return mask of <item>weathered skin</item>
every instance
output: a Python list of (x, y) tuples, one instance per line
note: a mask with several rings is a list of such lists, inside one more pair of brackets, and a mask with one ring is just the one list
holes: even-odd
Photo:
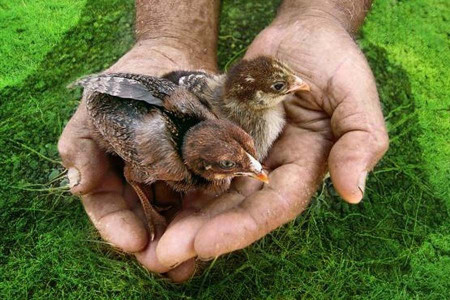
[[(198, 194), (186, 197), (182, 208), (176, 218), (167, 217), (171, 225), (167, 230), (161, 226), (154, 242), (149, 244), (144, 225), (138, 217), (141, 213), (137, 208), (138, 200), (128, 186), (124, 185), (111, 162), (92, 140), (85, 108), (83, 102), (61, 135), (59, 147), (65, 166), (81, 175), (81, 181), (73, 183), (72, 191), (81, 195), (86, 211), (104, 239), (127, 252), (135, 253), (138, 260), (152, 272), (167, 273), (175, 281), (187, 280), (195, 270), (193, 257), (210, 258), (245, 247), (295, 217), (304, 210), (328, 166), (335, 188), (347, 202), (356, 203), (361, 200), (366, 175), (388, 148), (388, 140), (380, 109), (373, 76), (364, 57), (351, 37), (364, 19), (368, 1), (330, 0), (285, 0), (274, 22), (257, 37), (246, 54), (248, 58), (264, 54), (274, 55), (289, 65), (311, 85), (311, 96), (294, 99), (285, 105), (288, 125), (265, 162), (271, 168), (270, 187), (259, 191), (261, 185), (244, 180), (235, 181), (230, 192), (210, 204)], [(150, 40), (142, 40), (111, 69), (115, 71), (161, 75), (174, 70), (200, 70), (215, 71), (216, 30), (189, 34), (178, 29), (194, 21), (217, 25), (219, 1), (201, 0), (189, 2), (190, 8), (175, 5), (178, 1), (149, 1), (156, 11), (147, 14), (138, 1), (137, 11), (142, 14), (143, 27), (152, 32)], [(155, 185), (155, 193), (159, 203), (176, 203), (180, 199), (164, 186)], [(168, 3), (173, 6), (166, 16), (162, 15)], [(186, 52), (188, 41), (194, 41), (190, 52)], [(165, 22), (171, 16), (171, 24)]]

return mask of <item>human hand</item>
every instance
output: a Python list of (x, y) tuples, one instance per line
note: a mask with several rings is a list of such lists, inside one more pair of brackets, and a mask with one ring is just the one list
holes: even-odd
[[(121, 161), (106, 154), (95, 141), (89, 117), (84, 103), (82, 102), (64, 130), (58, 144), (58, 148), (65, 167), (69, 169), (69, 176), (72, 194), (80, 195), (86, 212), (104, 240), (127, 253), (133, 253), (141, 264), (149, 270), (156, 273), (166, 273), (173, 281), (184, 281), (193, 273), (194, 261), (190, 260), (175, 268), (166, 267), (159, 263), (155, 251), (159, 239), (165, 228), (161, 227), (157, 228), (157, 235), (154, 241), (150, 242), (146, 227), (146, 221), (138, 198), (130, 185), (123, 180)], [(173, 43), (167, 45), (160, 42), (148, 41), (141, 41), (112, 67), (105, 72), (125, 72), (159, 76), (170, 71), (186, 68), (191, 69), (202, 65), (203, 69), (215, 71), (215, 63), (209, 63), (205, 60), (201, 62), (194, 62), (189, 53), (180, 50), (184, 47), (174, 47)], [(151, 199), (156, 205), (177, 207), (180, 200), (178, 195), (162, 184), (153, 185), (155, 199)], [(168, 211), (165, 215), (169, 223), (173, 211)]]
[[(298, 216), (308, 204), (328, 168), (334, 186), (343, 199), (350, 203), (358, 203), (362, 200), (367, 174), (387, 150), (388, 139), (373, 76), (365, 58), (347, 31), (336, 19), (319, 15), (305, 17), (295, 21), (276, 22), (259, 34), (246, 53), (247, 58), (263, 55), (274, 56), (291, 66), (311, 87), (311, 93), (302, 92), (284, 104), (288, 123), (282, 135), (274, 145), (265, 163), (272, 171), (269, 176), (270, 184), (263, 187), (250, 179), (241, 178), (235, 181), (230, 191), (204, 206), (199, 206), (199, 212), (177, 217), (163, 235), (156, 249), (157, 258), (163, 265), (172, 266), (197, 256), (201, 259), (209, 259), (247, 246), (283, 224)], [(192, 201), (198, 201), (201, 197), (194, 197)]]

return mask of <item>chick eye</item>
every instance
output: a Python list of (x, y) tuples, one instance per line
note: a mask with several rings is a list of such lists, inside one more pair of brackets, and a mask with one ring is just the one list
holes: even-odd
[(219, 163), (220, 167), (224, 169), (228, 169), (232, 168), (236, 165), (233, 161), (227, 160), (223, 160), (225, 161), (220, 161)]
[(273, 84), (272, 87), (275, 91), (280, 91), (284, 89), (285, 87), (285, 83), (283, 82), (277, 82)]

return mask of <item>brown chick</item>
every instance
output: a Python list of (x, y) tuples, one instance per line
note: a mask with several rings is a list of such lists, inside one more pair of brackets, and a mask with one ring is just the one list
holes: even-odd
[(125, 161), (124, 176), (137, 193), (142, 203), (149, 226), (152, 240), (154, 238), (155, 224), (165, 221), (149, 203), (148, 186), (158, 180), (164, 181), (176, 190), (182, 192), (200, 188), (216, 193), (220, 193), (228, 189), (232, 178), (238, 176), (251, 176), (267, 183), (268, 179), (260, 164), (254, 157), (256, 153), (252, 139), (247, 133), (231, 122), (217, 119), (193, 94), (167, 80), (149, 76), (130, 74), (117, 73), (90, 76), (76, 82), (85, 88), (84, 96), (88, 112), (93, 123), (97, 141), (104, 149), (121, 157)]
[(256, 158), (260, 160), (265, 158), (271, 146), (282, 130), (285, 124), (284, 110), (281, 102), (289, 95), (299, 91), (310, 91), (309, 86), (286, 65), (272, 57), (260, 56), (250, 60), (242, 60), (233, 66), (227, 73), (220, 75), (209, 74), (201, 71), (177, 71), (166, 74), (164, 77), (196, 94), (205, 106), (210, 107), (213, 112), (222, 118), (230, 120), (237, 124), (253, 137), (257, 153)]

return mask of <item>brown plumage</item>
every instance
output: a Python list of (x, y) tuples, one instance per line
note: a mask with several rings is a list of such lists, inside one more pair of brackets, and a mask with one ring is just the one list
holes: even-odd
[(309, 91), (309, 86), (287, 66), (274, 58), (265, 56), (260, 56), (251, 60), (242, 60), (233, 66), (227, 73), (220, 75), (210, 74), (198, 71), (191, 72), (187, 71), (177, 71), (166, 74), (164, 77), (181, 86), (185, 87), (199, 97), (205, 105), (210, 107), (214, 113), (221, 117), (232, 121), (240, 126), (253, 137), (259, 160), (263, 159), (267, 154), (271, 146), (282, 130), (285, 123), (284, 110), (281, 103), (288, 95), (300, 91)]
[(144, 207), (152, 236), (154, 236), (154, 221), (159, 222), (163, 220), (148, 202), (147, 186), (161, 179), (178, 191), (184, 192), (199, 188), (219, 193), (227, 189), (232, 178), (236, 176), (251, 176), (267, 182), (267, 177), (258, 161), (254, 157), (256, 153), (252, 138), (237, 126), (227, 120), (220, 120), (200, 102), (198, 98), (184, 88), (179, 87), (167, 80), (154, 77), (132, 74), (117, 73), (90, 76), (76, 82), (85, 88), (84, 96), (88, 112), (94, 126), (98, 143), (105, 149), (120, 156), (125, 162), (124, 175), (136, 191)]

